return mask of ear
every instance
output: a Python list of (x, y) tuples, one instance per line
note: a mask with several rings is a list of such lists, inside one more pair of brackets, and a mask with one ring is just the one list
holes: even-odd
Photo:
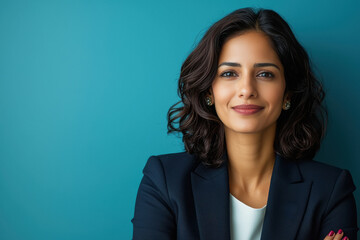
[(213, 92), (212, 87), (211, 87), (208, 92), (207, 96), (209, 96), (213, 101), (214, 99)]
[(284, 95), (284, 99), (282, 100), (286, 101), (290, 101), (293, 94), (293, 92), (289, 91), (287, 91)]

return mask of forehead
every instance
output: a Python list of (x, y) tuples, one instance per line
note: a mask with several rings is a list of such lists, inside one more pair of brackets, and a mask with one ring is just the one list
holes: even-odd
[(280, 60), (272, 45), (269, 37), (265, 33), (253, 30), (251, 30), (231, 37), (225, 41), (220, 53), (219, 62), (220, 63), (223, 61), (234, 61), (245, 64), (247, 62), (252, 63), (256, 62), (269, 61), (280, 64)]

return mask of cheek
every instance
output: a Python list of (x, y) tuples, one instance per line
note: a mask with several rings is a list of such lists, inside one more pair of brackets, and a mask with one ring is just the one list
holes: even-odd
[(231, 86), (231, 84), (227, 84), (223, 82), (219, 83), (213, 84), (213, 94), (215, 106), (215, 110), (218, 116), (222, 122), (226, 122), (227, 114), (227, 108), (230, 102), (232, 97), (234, 94), (234, 87)]
[(271, 94), (268, 96), (269, 102), (271, 102), (272, 105), (276, 107), (277, 106), (282, 105), (283, 93), (281, 92), (277, 92), (279, 93)]
[(213, 91), (215, 103), (221, 104), (221, 105), (225, 104), (230, 101), (230, 100), (234, 93), (234, 87), (230, 84), (222, 83), (218, 83), (213, 85)]
[(281, 110), (283, 101), (284, 89), (283, 87), (279, 87), (277, 88), (273, 88), (273, 89), (269, 91), (269, 88), (268, 90), (264, 92), (264, 99), (265, 97), (267, 101), (270, 106), (273, 110), (277, 108), (280, 112)]

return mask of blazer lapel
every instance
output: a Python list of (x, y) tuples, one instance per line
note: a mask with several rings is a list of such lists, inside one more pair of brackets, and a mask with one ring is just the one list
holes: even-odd
[(279, 155), (276, 155), (276, 159), (273, 171), (264, 221), (261, 240), (272, 239), (296, 239), (296, 235), (306, 208), (312, 183), (304, 181), (302, 177), (296, 162), (295, 161), (282, 159)]
[(201, 162), (191, 175), (192, 188), (193, 194), (198, 226), (199, 229), (200, 239), (211, 240), (230, 240), (229, 192), (228, 175), (227, 164), (225, 162), (218, 168), (207, 168)]
[[(274, 239), (296, 239), (296, 235), (306, 208), (312, 183), (304, 181), (296, 162), (291, 160), (285, 160), (277, 154), (271, 180), (266, 210), (261, 237), (261, 240)], [(229, 189), (229, 184), (227, 164), (227, 157), (225, 153), (225, 162), (218, 168), (206, 168), (201, 162), (191, 174), (191, 181), (200, 239), (213, 240), (230, 239)]]

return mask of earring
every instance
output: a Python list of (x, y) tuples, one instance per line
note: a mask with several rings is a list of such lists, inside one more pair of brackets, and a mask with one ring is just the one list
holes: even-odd
[(212, 100), (208, 95), (205, 99), (207, 105), (210, 106), (213, 104)]
[(284, 105), (283, 109), (286, 110), (290, 109), (291, 105), (290, 101), (286, 101)]

